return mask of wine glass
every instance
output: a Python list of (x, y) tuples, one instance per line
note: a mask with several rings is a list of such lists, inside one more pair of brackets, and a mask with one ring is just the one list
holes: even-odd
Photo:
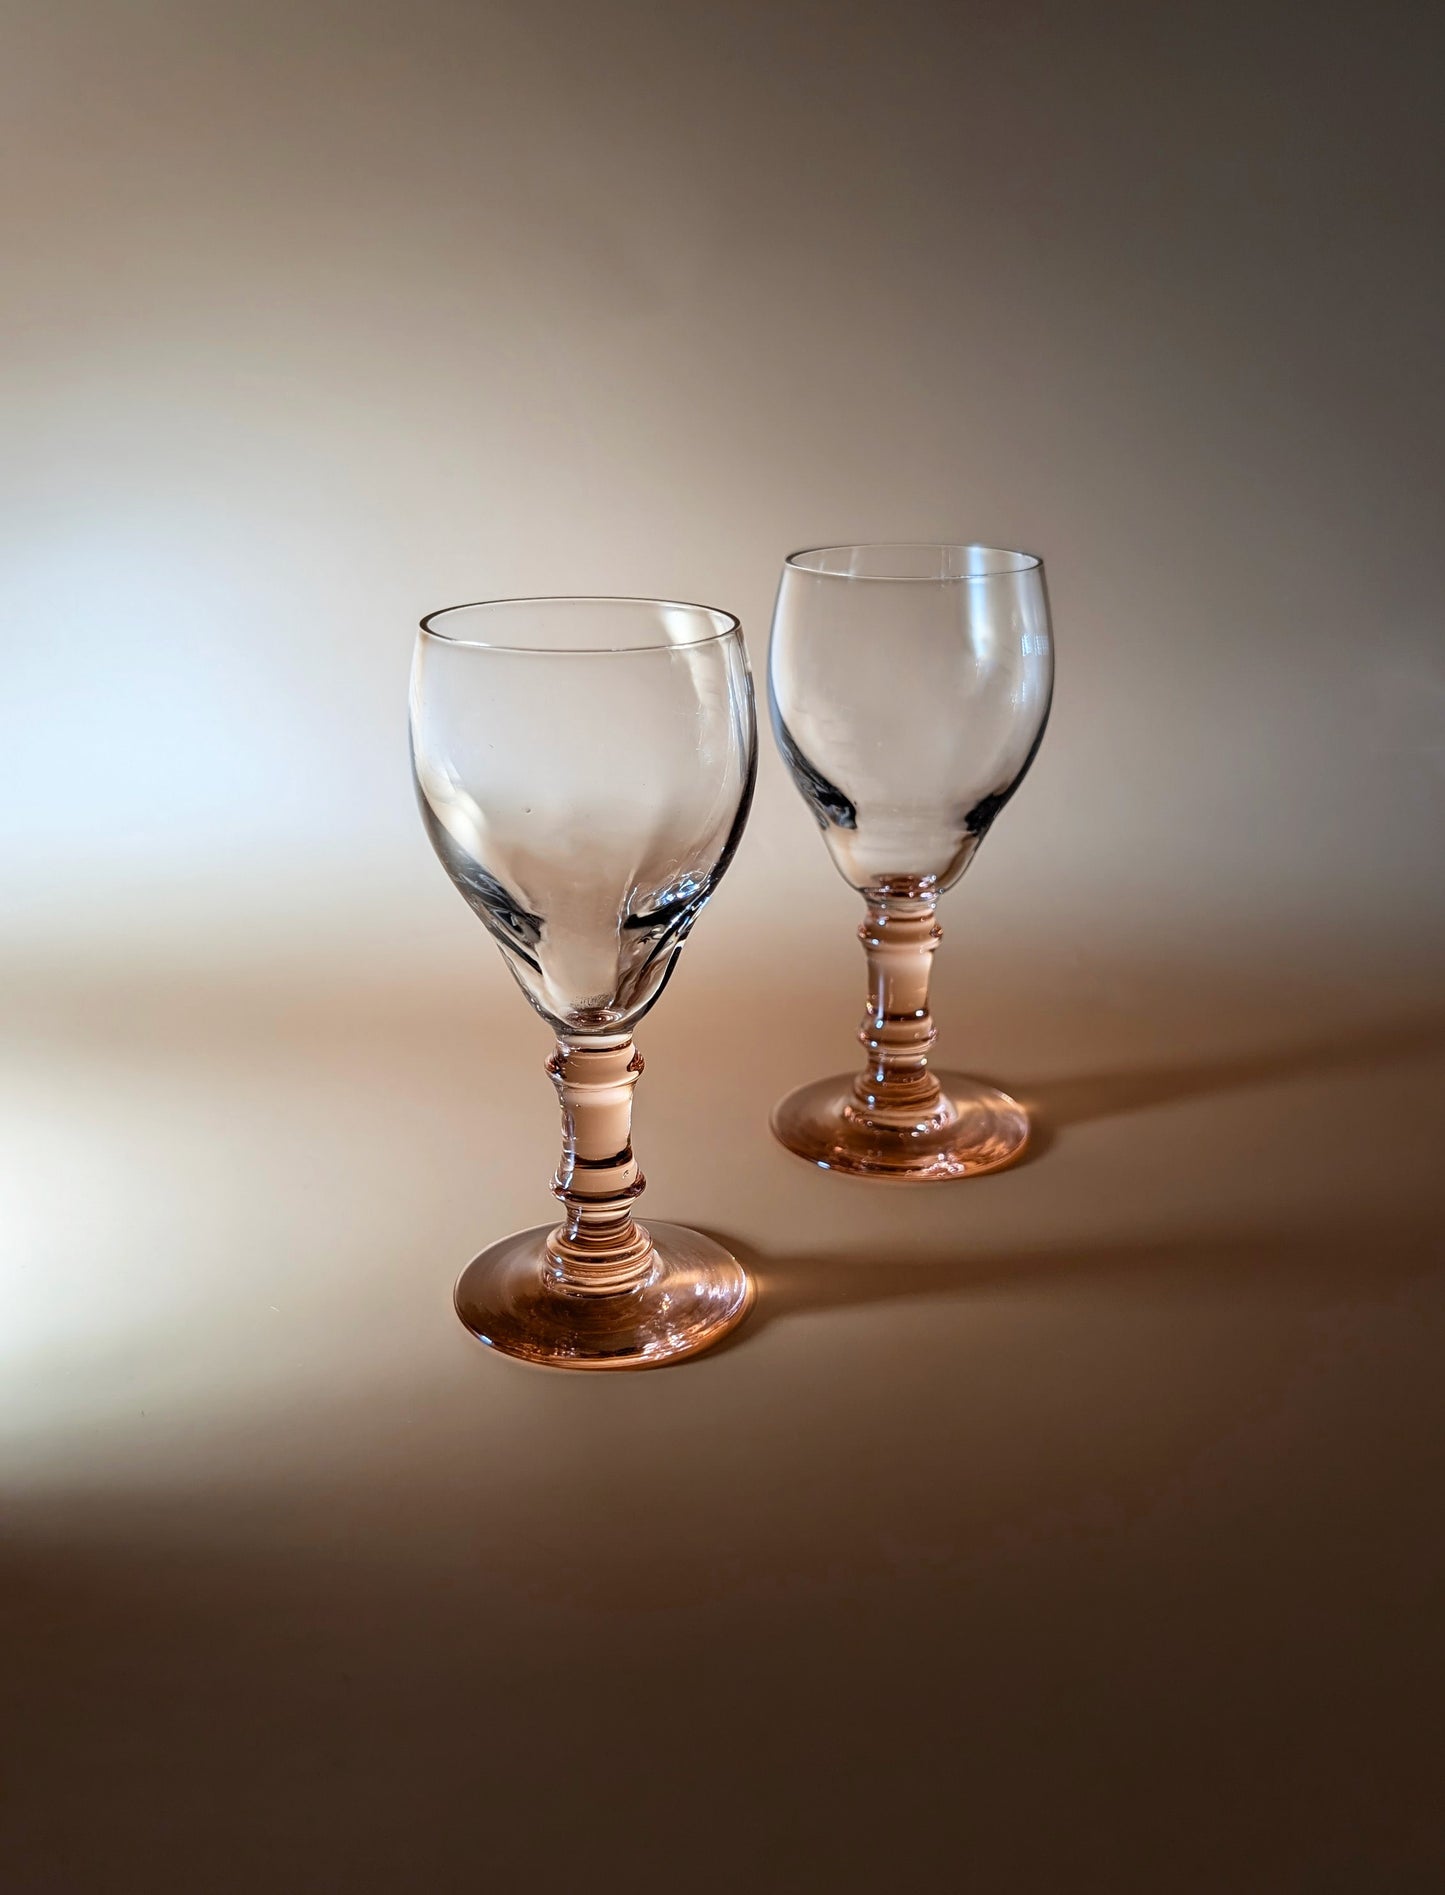
[(557, 1037), (547, 1068), (562, 1102), (562, 1156), (551, 1188), (564, 1207), (561, 1224), (514, 1233), (484, 1249), (460, 1275), (454, 1297), (463, 1324), (491, 1346), (532, 1361), (575, 1368), (646, 1366), (692, 1354), (715, 1341), (745, 1316), (753, 1293), (743, 1266), (716, 1241), (676, 1225), (636, 1223), (632, 1209), (645, 1184), (630, 1144), (632, 1093), (643, 1065), (632, 1031), (662, 991), (682, 945), (737, 849), (752, 797), (757, 759), (753, 688), (739, 622), (727, 613), (702, 606), (631, 598), (560, 597), (482, 602), (440, 610), (422, 621), (411, 677), (410, 717), (413, 770), (424, 823), (449, 877), (492, 935), (523, 991)]
[(913, 1181), (964, 1177), (998, 1168), (1016, 1157), (1029, 1135), (1025, 1108), (994, 1087), (928, 1066), (935, 1034), (928, 1003), (930, 964), (941, 934), (934, 914), (939, 896), (958, 880), (1037, 753), (1048, 718), (1053, 680), (1052, 637), (1042, 561), (1032, 555), (972, 545), (912, 543), (824, 547), (795, 553), (785, 561), (775, 609), (769, 668), (770, 703), (777, 742), (840, 873), (864, 897), (867, 915), (859, 931), (868, 964), (868, 1003), (859, 1035), (868, 1055), (862, 1073), (813, 1082), (783, 1098), (772, 1115), (773, 1132), (788, 1149), (822, 1167), (857, 1175)]

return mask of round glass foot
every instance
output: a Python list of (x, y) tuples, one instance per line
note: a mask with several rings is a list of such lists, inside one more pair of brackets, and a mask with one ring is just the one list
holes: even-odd
[(868, 1121), (855, 1095), (853, 1076), (839, 1076), (811, 1083), (785, 1096), (774, 1109), (771, 1122), (774, 1134), (788, 1150), (819, 1167), (861, 1177), (921, 1182), (968, 1177), (1004, 1167), (1018, 1157), (1028, 1138), (1029, 1124), (1026, 1109), (1004, 1092), (956, 1073), (936, 1072), (943, 1094), (940, 1110), (915, 1128), (884, 1127)]
[(545, 1247), (550, 1225), (513, 1234), (486, 1248), (461, 1272), (454, 1291), (455, 1307), (464, 1325), (488, 1346), (535, 1363), (574, 1369), (641, 1368), (690, 1356), (716, 1343), (744, 1318), (752, 1304), (753, 1286), (741, 1264), (720, 1244), (685, 1227), (647, 1220), (655, 1261), (646, 1279), (633, 1289), (597, 1297), (558, 1288)]

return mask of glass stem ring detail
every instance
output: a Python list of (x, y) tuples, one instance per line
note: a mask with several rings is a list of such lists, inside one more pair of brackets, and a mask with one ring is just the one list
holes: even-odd
[(545, 1067), (557, 1090), (562, 1111), (563, 1139), (561, 1159), (551, 1189), (564, 1207), (563, 1221), (545, 1240), (555, 1285), (564, 1292), (588, 1297), (628, 1293), (648, 1280), (654, 1260), (650, 1233), (633, 1218), (633, 1204), (646, 1185), (631, 1145), (632, 1096), (645, 1062), (629, 1037), (612, 1043), (560, 1041)]
[(952, 1114), (927, 1060), (937, 1036), (929, 1006), (929, 987), (932, 959), (943, 933), (935, 918), (936, 897), (870, 899), (867, 915), (858, 932), (868, 961), (868, 1004), (857, 1036), (869, 1056), (863, 1072), (855, 1079), (853, 1116), (869, 1124), (905, 1131), (940, 1125)]

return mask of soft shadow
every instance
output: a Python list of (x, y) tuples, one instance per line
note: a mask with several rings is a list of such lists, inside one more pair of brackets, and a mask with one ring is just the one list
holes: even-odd
[(1445, 1244), (1440, 1228), (1418, 1223), (1390, 1227), (1377, 1223), (1348, 1228), (1243, 1231), (1117, 1243), (1044, 1245), (1021, 1251), (882, 1258), (875, 1249), (822, 1257), (776, 1257), (731, 1234), (712, 1228), (706, 1233), (725, 1245), (747, 1266), (757, 1290), (754, 1310), (739, 1329), (709, 1352), (714, 1356), (746, 1345), (774, 1323), (795, 1316), (911, 1302), (944, 1301), (1002, 1290), (1097, 1289), (1142, 1278), (1193, 1293), (1238, 1282), (1245, 1275), (1267, 1295), (1307, 1299), (1378, 1293), (1439, 1268)]
[(1062, 1132), (1076, 1125), (1234, 1091), (1304, 1078), (1361, 1070), (1403, 1058), (1428, 1056), (1445, 1050), (1445, 1016), (1436, 1015), (1370, 1025), (1299, 1044), (1264, 1049), (1222, 1058), (1085, 1074), (1029, 1083), (1015, 1082), (1006, 1088), (1030, 1110), (1031, 1136), (1017, 1166), (1035, 1162), (1050, 1150)]

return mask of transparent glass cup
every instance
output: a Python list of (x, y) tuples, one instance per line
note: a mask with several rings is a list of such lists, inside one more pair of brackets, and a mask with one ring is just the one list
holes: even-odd
[(757, 761), (753, 688), (738, 620), (705, 606), (617, 597), (499, 600), (449, 608), (423, 620), (413, 663), (410, 706), (413, 771), (425, 828), (452, 881), (494, 938), (523, 992), (557, 1036), (547, 1068), (562, 1102), (562, 1156), (551, 1188), (563, 1205), (562, 1222), (507, 1236), (478, 1255), (457, 1280), (455, 1303), (465, 1326), (493, 1347), (533, 1361), (575, 1368), (647, 1366), (692, 1354), (714, 1342), (746, 1315), (752, 1293), (746, 1271), (719, 1243), (677, 1225), (637, 1223), (633, 1208), (645, 1184), (630, 1145), (632, 1093), (643, 1066), (632, 1031), (661, 993), (686, 938), (734, 854), (751, 804)]
[(957, 881), (1031, 765), (1047, 723), (1053, 685), (1053, 646), (1042, 561), (1032, 555), (972, 545), (915, 543), (825, 547), (792, 554), (785, 563), (776, 602), (769, 662), (769, 692), (775, 736), (796, 785), (814, 815), (834, 864), (867, 904), (860, 934), (868, 961), (868, 997), (859, 1037), (867, 1054), (862, 1073), (812, 1082), (782, 1099), (772, 1115), (773, 1132), (789, 1150), (819, 1166), (861, 1176), (917, 1181), (957, 1178), (997, 1169), (1019, 1155), (1028, 1137), (1027, 1113), (1017, 1101), (981, 1082), (930, 1068), (929, 966), (941, 935), (935, 912), (940, 895)]

